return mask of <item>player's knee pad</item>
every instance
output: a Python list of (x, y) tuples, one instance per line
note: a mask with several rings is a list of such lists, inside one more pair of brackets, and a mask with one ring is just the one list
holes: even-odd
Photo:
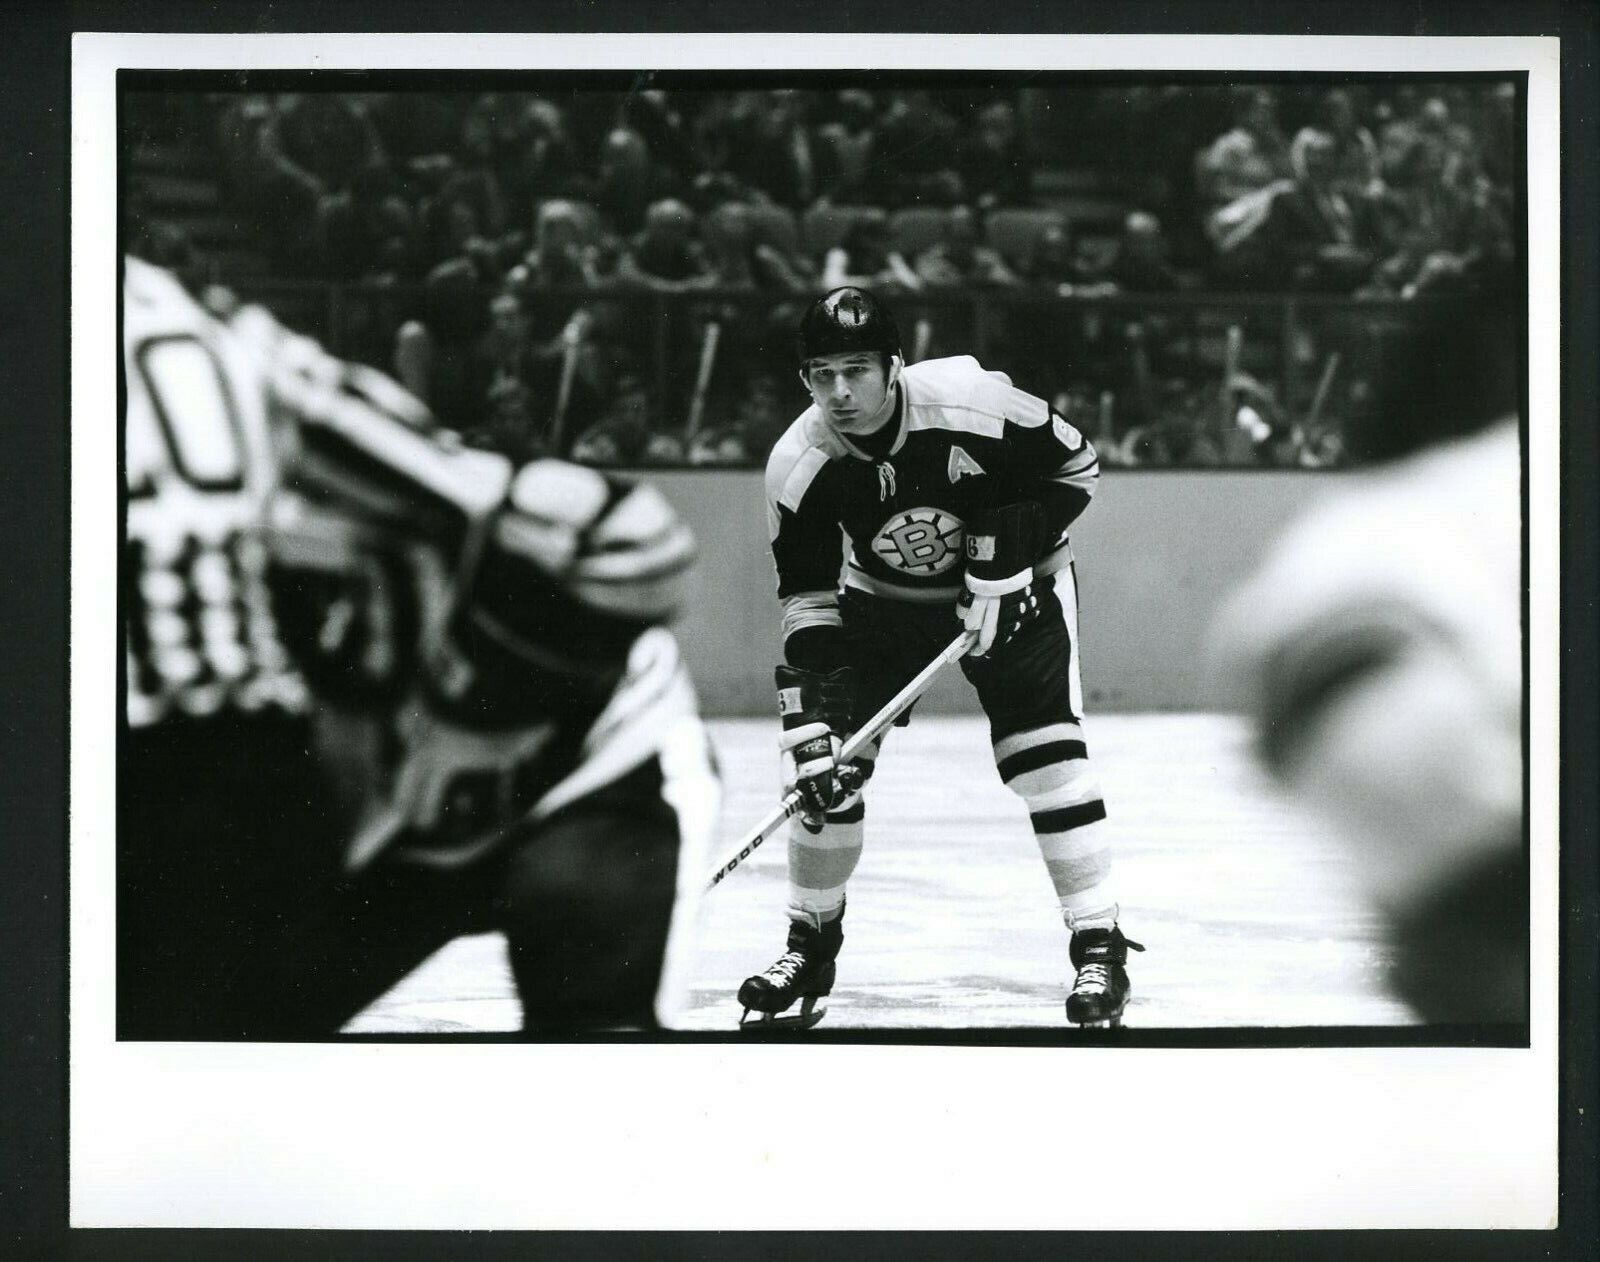
[(827, 812), (824, 818), (825, 826), (837, 827), (863, 824), (865, 814), (865, 804), (859, 791), (849, 796), (837, 807)]
[(1037, 799), (1044, 805), (1064, 803), (1098, 795), (1097, 781), (1087, 760), (1087, 752), (1080, 725), (1070, 722), (1058, 722), (1039, 726), (997, 738), (994, 742), (995, 765), (1006, 786), (1032, 805)]

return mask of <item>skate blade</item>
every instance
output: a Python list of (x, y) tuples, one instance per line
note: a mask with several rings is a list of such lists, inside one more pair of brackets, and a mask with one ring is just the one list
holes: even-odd
[(769, 1034), (807, 1030), (819, 1024), (827, 1012), (827, 1007), (813, 999), (803, 1000), (800, 1011), (796, 1013), (758, 1013), (751, 1009), (744, 1009), (739, 1024), (739, 1032), (747, 1034)]
[(1113, 1014), (1097, 1018), (1086, 1019), (1074, 1018), (1069, 1007), (1066, 1013), (1067, 1021), (1079, 1028), (1117, 1029), (1122, 1027), (1127, 1010), (1131, 1003), (1132, 998), (1131, 993), (1125, 997), (1123, 1005)]
[(1121, 1028), (1124, 1022), (1125, 1012), (1120, 1012), (1111, 1016), (1094, 1019), (1083, 1019), (1073, 1018), (1069, 1013), (1068, 1020), (1075, 1028), (1090, 1029)]

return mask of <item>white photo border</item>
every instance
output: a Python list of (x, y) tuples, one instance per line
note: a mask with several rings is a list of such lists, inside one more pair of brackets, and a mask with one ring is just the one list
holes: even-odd
[[(1559, 40), (1543, 37), (668, 35), (75, 35), (72, 67), (70, 972), (70, 1221), (72, 1226), (480, 1229), (1065, 1229), (1544, 1228), (1556, 1225), (1560, 319)], [(1527, 426), (1532, 983), (1529, 1048), (1152, 1049), (700, 1044), (164, 1044), (115, 1041), (113, 956), (118, 505), (116, 361), (116, 72), (120, 69), (638, 69), (1232, 70), (1244, 72), (1528, 72), (1529, 421)], [(789, 1094), (802, 1080), (827, 1109), (809, 1114)]]

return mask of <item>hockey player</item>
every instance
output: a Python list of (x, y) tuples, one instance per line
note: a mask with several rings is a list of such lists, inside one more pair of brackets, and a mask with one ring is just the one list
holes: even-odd
[[(1036, 837), (1071, 937), (1068, 954), (1077, 972), (1065, 1009), (1073, 1023), (1119, 1023), (1129, 996), (1127, 940), (1118, 927), (1101, 793), (1087, 761), (1076, 627), (1076, 585), (1067, 529), (1088, 505), (1099, 470), (1093, 446), (1046, 404), (964, 356), (905, 365), (894, 317), (868, 290), (843, 286), (809, 307), (798, 330), (800, 375), (813, 401), (772, 450), (766, 473), (768, 524), (783, 611), (784, 663), (776, 668), (786, 779), (806, 801), (788, 836), (789, 926), (787, 949), (769, 969), (746, 980), (738, 995), (748, 1025), (815, 1025), (834, 980), (849, 879), (862, 853), (866, 807), (861, 787), (871, 776), (881, 741), (847, 767), (837, 762), (842, 737), (886, 702), (964, 626), (976, 637), (962, 665), (989, 719), (995, 762), (1003, 781), (1028, 804)], [(850, 548), (841, 591), (841, 555), (846, 537)]]
[(117, 776), (117, 1030), (121, 1038), (189, 1038), (239, 1033), (224, 1000), (243, 943), (262, 939), (297, 890), (336, 871), (326, 812), (330, 789), (307, 750), (311, 740), (306, 686), (290, 660), (273, 614), (259, 520), (273, 476), (262, 391), (238, 386), (251, 370), (241, 348), (170, 274), (130, 257), (124, 271), (126, 521), (121, 581), (126, 633), (124, 715)]
[(1390, 360), (1380, 375), (1376, 428), (1350, 434), (1353, 451), (1386, 462), (1355, 477), (1292, 526), (1226, 608), (1214, 636), (1228, 701), (1251, 718), (1263, 767), (1301, 803), (1327, 820), (1345, 843), (1358, 887), (1383, 919), (1392, 952), (1392, 989), (1429, 1023), (1519, 1022), (1527, 1020), (1529, 948), (1529, 865), (1524, 847), (1522, 585), (1516, 368), (1506, 363), (1513, 333), (1475, 326), (1453, 309)]
[[(255, 530), (274, 629), (314, 693), (314, 727), (357, 811), (335, 836), (327, 795), (314, 812), (329, 860), (296, 869), (302, 879), (255, 941), (232, 957), (220, 993), (195, 996), (227, 1017), (215, 1034), (258, 1037), (328, 1036), (445, 942), (466, 931), (504, 931), (527, 1028), (652, 1028), (665, 1019), (717, 799), (707, 742), (673, 637), (661, 625), (675, 612), (694, 543), (658, 492), (549, 459), (521, 466), (438, 433), (424, 408), (384, 376), (341, 363), (250, 307), (226, 326), (194, 316), (198, 341), (225, 372), (225, 393), (247, 411), (272, 459), (261, 483)], [(193, 396), (193, 371), (173, 379), (173, 395)], [(226, 832), (234, 808), (219, 802), (217, 819)], [(185, 297), (168, 279), (167, 302)]]

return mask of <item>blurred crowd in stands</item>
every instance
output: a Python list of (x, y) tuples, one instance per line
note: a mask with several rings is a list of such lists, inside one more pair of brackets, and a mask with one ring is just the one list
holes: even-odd
[[(1065, 299), (1287, 293), (1395, 301), (1476, 292), (1495, 302), (1516, 291), (1515, 197), (1521, 160), (1513, 85), (1378, 83), (1344, 86), (1144, 86), (1014, 90), (699, 90), (229, 94), (206, 98), (210, 148), (229, 210), (250, 222), (276, 277), (394, 290), (399, 300), (380, 357), (448, 424), (525, 453), (554, 449), (599, 463), (756, 463), (805, 401), (793, 376), (790, 335), (802, 303), (828, 287), (855, 282), (883, 291), (901, 312), (912, 356), (973, 351), (976, 337), (1017, 381), (1093, 418), (1114, 459), (1150, 463), (1328, 463), (1334, 447), (1287, 419), (1297, 405), (1227, 352), (1239, 329), (1204, 338), (1181, 321), (1116, 315), (1112, 338)], [(180, 232), (148, 211), (136, 181), (130, 191), (130, 246), (169, 264), (195, 261)], [(1327, 424), (1338, 410), (1325, 351), (1294, 349)], [(1218, 416), (1219, 383), (1238, 424), (1208, 443), (1190, 418)], [(972, 330), (974, 295), (1003, 298), (1001, 327)], [(1073, 196), (1086, 172), (1112, 191), (1087, 215)]]

